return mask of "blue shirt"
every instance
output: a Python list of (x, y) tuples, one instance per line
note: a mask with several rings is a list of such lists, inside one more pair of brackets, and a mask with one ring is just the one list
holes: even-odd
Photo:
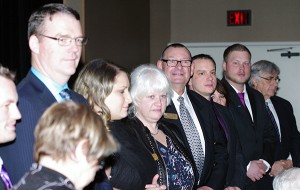
[(60, 102), (64, 101), (60, 95), (59, 94), (62, 90), (66, 88), (69, 89), (67, 82), (66, 84), (62, 86), (57, 83), (41, 73), (35, 69), (36, 68), (31, 67), (31, 70), (34, 75), (40, 80), (42, 81), (52, 94), (58, 102)]

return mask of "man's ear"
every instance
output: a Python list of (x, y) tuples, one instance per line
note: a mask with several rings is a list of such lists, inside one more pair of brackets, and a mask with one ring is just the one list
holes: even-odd
[(160, 60), (157, 61), (157, 67), (162, 70), (163, 70), (162, 66), (163, 67), (162, 65), (164, 63)]
[(193, 64), (192, 62), (191, 67), (191, 73), (190, 74), (192, 78), (194, 73), (194, 66), (195, 68), (194, 64), (196, 63)]
[(39, 52), (39, 40), (36, 35), (31, 35), (29, 39), (29, 46), (32, 52), (34, 52), (36, 54), (40, 53)]
[(253, 87), (256, 89), (257, 89), (258, 81), (256, 77), (254, 77), (250, 80), (252, 80)]
[(224, 60), (222, 64), (223, 71), (226, 71), (226, 62)]

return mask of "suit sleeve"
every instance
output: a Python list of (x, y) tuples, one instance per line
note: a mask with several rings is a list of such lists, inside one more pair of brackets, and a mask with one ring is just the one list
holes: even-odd
[[(275, 130), (271, 121), (271, 120), (268, 115), (267, 112), (264, 107), (260, 108), (263, 110), (263, 120), (265, 121), (264, 125), (263, 138), (263, 154), (261, 158), (262, 159), (266, 161), (272, 166), (272, 165), (274, 162), (275, 145), (276, 139), (276, 135)], [(263, 106), (265, 105), (263, 104), (262, 104)]]
[(244, 158), (242, 151), (240, 142), (238, 137), (237, 136), (236, 145), (236, 150), (235, 159), (236, 159), (233, 177), (232, 176), (232, 181), (228, 184), (231, 186), (236, 186), (240, 188), (240, 189), (244, 189), (245, 184), (246, 180), (246, 166)]
[(293, 112), (293, 108), (289, 101), (288, 103), (287, 101), (287, 107), (290, 118), (287, 118), (289, 122), (290, 125), (286, 127), (290, 127), (291, 128), (289, 136), (291, 137), (290, 146), (291, 156), (292, 154), (293, 166), (296, 167), (300, 167), (300, 134), (297, 128), (296, 120)]

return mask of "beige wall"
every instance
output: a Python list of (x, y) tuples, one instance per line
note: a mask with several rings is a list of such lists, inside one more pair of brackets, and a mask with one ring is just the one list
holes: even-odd
[[(300, 5), (300, 1), (296, 0), (243, 0), (201, 0), (183, 1), (173, 0), (171, 3), (172, 16), (171, 17), (171, 41), (196, 42), (216, 42), (239, 41), (300, 41), (300, 26), (298, 23), (300, 19), (300, 14), (299, 9)], [(252, 9), (252, 26), (236, 27), (227, 27), (226, 16), (226, 11), (236, 9)]]
[(92, 59), (101, 57), (109, 59), (120, 65), (130, 69), (140, 64), (149, 62), (150, 48), (150, 25), (149, 0), (132, 0), (128, 1), (120, 0), (86, 0), (85, 2), (86, 20), (85, 18), (86, 26), (86, 34), (89, 38), (89, 41), (86, 47), (86, 60), (88, 61)]
[[(69, 4), (75, 7), (81, 4), (85, 15), (85, 28), (89, 41), (86, 47), (86, 60), (88, 61), (94, 58), (101, 57), (110, 59), (130, 69), (140, 64), (150, 62), (155, 63), (164, 47), (171, 42), (236, 42), (240, 41), (244, 42), (275, 41), (300, 41), (300, 12), (299, 10), (300, 4), (299, 0), (205, 0), (132, 0), (128, 1), (120, 0), (112, 0), (108, 1), (100, 0), (64, 0)], [(226, 11), (236, 9), (252, 9), (252, 25), (240, 27), (227, 27), (226, 16)], [(80, 3), (84, 2), (84, 6)]]
[[(156, 23), (152, 23), (150, 28), (154, 25), (166, 25), (166, 30), (159, 30), (163, 36), (167, 36), (164, 40), (158, 37), (152, 37), (150, 43), (154, 44), (162, 41), (177, 42), (217, 42), (260, 41), (300, 41), (300, 26), (298, 23), (300, 19), (300, 14), (299, 10), (300, 4), (300, 0), (229, 0), (170, 0), (170, 18), (169, 23), (164, 19), (156, 19)], [(252, 10), (252, 26), (234, 27), (227, 27), (226, 16), (227, 10), (234, 10), (247, 9)], [(151, 52), (156, 52), (151, 54), (150, 61), (154, 61), (160, 56), (158, 52), (162, 50), (163, 46), (155, 48), (151, 46)], [(151, 10), (151, 18), (156, 17), (161, 13)], [(151, 4), (159, 4), (160, 0), (150, 0)], [(163, 33), (164, 31), (169, 32), (169, 36)]]

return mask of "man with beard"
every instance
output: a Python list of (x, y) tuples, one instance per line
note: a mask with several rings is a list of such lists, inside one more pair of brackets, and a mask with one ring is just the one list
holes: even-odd
[(224, 50), (223, 58), (224, 60), (222, 65), (224, 73), (224, 77), (222, 80), (228, 88), (230, 101), (229, 108), (236, 112), (237, 116), (235, 120), (235, 125), (238, 133), (247, 167), (247, 173), (248, 179), (246, 183), (246, 189), (260, 189), (261, 180), (264, 180), (266, 175), (273, 163), (273, 158), (275, 142), (275, 131), (270, 119), (265, 109), (265, 102), (261, 93), (250, 87), (246, 83), (250, 76), (251, 54), (248, 48), (241, 44), (233, 44)]

